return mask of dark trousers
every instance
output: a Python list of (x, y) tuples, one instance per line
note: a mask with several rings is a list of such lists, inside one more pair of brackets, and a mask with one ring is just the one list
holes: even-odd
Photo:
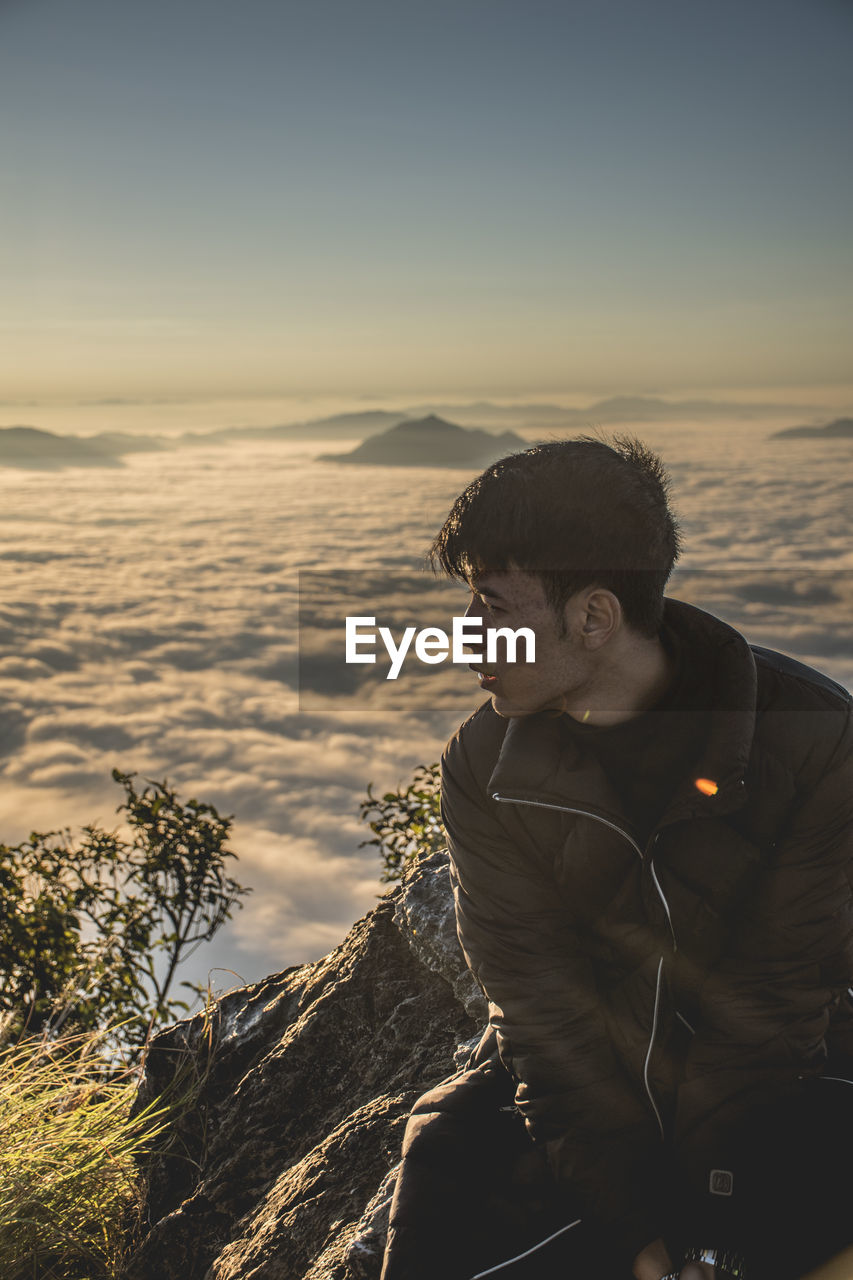
[(607, 1242), (580, 1221), (580, 1210), (555, 1185), (540, 1149), (534, 1146), (513, 1103), (514, 1083), (500, 1066), (489, 1064), (457, 1075), (425, 1094), (414, 1107), (405, 1133), (402, 1162), (394, 1194), (382, 1280), (470, 1280), (497, 1267), (493, 1280), (531, 1280), (552, 1275), (563, 1280), (630, 1280), (630, 1270), (613, 1262)]
[[(415, 1106), (406, 1130), (401, 1167), (393, 1200), (382, 1280), (471, 1280), (482, 1275), (494, 1280), (631, 1280), (630, 1262), (613, 1256), (607, 1237), (592, 1225), (552, 1179), (540, 1149), (532, 1143), (513, 1104), (513, 1082), (498, 1064), (490, 1063), (455, 1076), (424, 1095)], [(747, 1280), (796, 1280), (853, 1243), (853, 1083), (818, 1079), (805, 1085), (801, 1097), (780, 1107), (759, 1109), (743, 1129), (743, 1193), (735, 1205), (718, 1201), (719, 1221), (709, 1218), (702, 1207), (673, 1204), (673, 1231), (666, 1236), (676, 1262), (683, 1244), (739, 1249), (747, 1259)]]

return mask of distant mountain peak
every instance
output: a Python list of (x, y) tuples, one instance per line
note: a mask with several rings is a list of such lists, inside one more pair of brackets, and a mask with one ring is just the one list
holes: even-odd
[(54, 470), (69, 466), (120, 466), (120, 460), (96, 441), (70, 435), (62, 436), (46, 430), (26, 425), (17, 425), (0, 429), (0, 466), (18, 467), (23, 469)]
[(431, 413), (421, 418), (400, 422), (381, 433), (369, 437), (347, 454), (321, 454), (319, 460), (359, 465), (482, 468), (504, 455), (527, 447), (527, 442), (510, 430), (498, 435), (480, 428), (465, 428)]
[(465, 429), (434, 414), (429, 414), (421, 418), (404, 420), (389, 430), (398, 433), (417, 433), (426, 432), (463, 433)]
[(18, 424), (7, 427), (1, 428), (4, 438), (9, 439), (17, 439), (22, 440), (27, 439), (34, 440), (39, 438), (46, 439), (59, 439), (59, 437), (54, 433), (28, 425)]
[(820, 426), (804, 425), (787, 428), (772, 433), (770, 439), (791, 438), (830, 439), (853, 438), (853, 418), (839, 418)]

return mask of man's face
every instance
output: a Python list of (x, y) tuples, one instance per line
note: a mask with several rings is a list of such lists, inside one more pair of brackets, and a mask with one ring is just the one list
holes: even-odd
[[(541, 580), (524, 570), (514, 568), (500, 572), (483, 572), (472, 586), (472, 598), (465, 616), (481, 618), (484, 635), (487, 628), (530, 628), (535, 634), (535, 661), (507, 663), (505, 642), (499, 640), (497, 661), (486, 662), (485, 643), (481, 661), (474, 661), (469, 665), (480, 677), (480, 686), (492, 695), (494, 710), (503, 717), (521, 716), (548, 709), (564, 710), (583, 717), (581, 704), (591, 675), (589, 655), (586, 651), (580, 631), (578, 612), (569, 605), (566, 611), (568, 634), (564, 634), (560, 619), (546, 599)], [(525, 656), (526, 647), (522, 637), (517, 645), (516, 658)]]

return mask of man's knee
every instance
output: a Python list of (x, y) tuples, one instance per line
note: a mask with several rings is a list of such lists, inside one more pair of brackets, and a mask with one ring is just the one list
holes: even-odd
[(445, 1155), (451, 1149), (461, 1157), (473, 1148), (479, 1148), (483, 1138), (483, 1130), (491, 1128), (501, 1107), (512, 1100), (512, 1081), (498, 1078), (494, 1069), (476, 1068), (451, 1078), (430, 1090), (415, 1103), (406, 1126), (402, 1150), (404, 1159), (422, 1161)]
[(438, 1113), (463, 1117), (481, 1115), (514, 1102), (514, 1081), (499, 1063), (489, 1062), (454, 1075), (433, 1088), (419, 1098), (412, 1109), (411, 1116)]

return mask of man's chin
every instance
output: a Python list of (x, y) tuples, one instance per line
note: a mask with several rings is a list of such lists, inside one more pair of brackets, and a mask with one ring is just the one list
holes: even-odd
[(544, 712), (560, 713), (566, 709), (561, 698), (547, 701), (540, 705), (534, 705), (521, 703), (496, 692), (491, 694), (492, 707), (496, 714), (503, 718), (509, 719), (533, 715)]
[(500, 717), (509, 719), (525, 715), (530, 713), (529, 709), (518, 705), (508, 698), (498, 693), (493, 693), (491, 696), (493, 709)]

